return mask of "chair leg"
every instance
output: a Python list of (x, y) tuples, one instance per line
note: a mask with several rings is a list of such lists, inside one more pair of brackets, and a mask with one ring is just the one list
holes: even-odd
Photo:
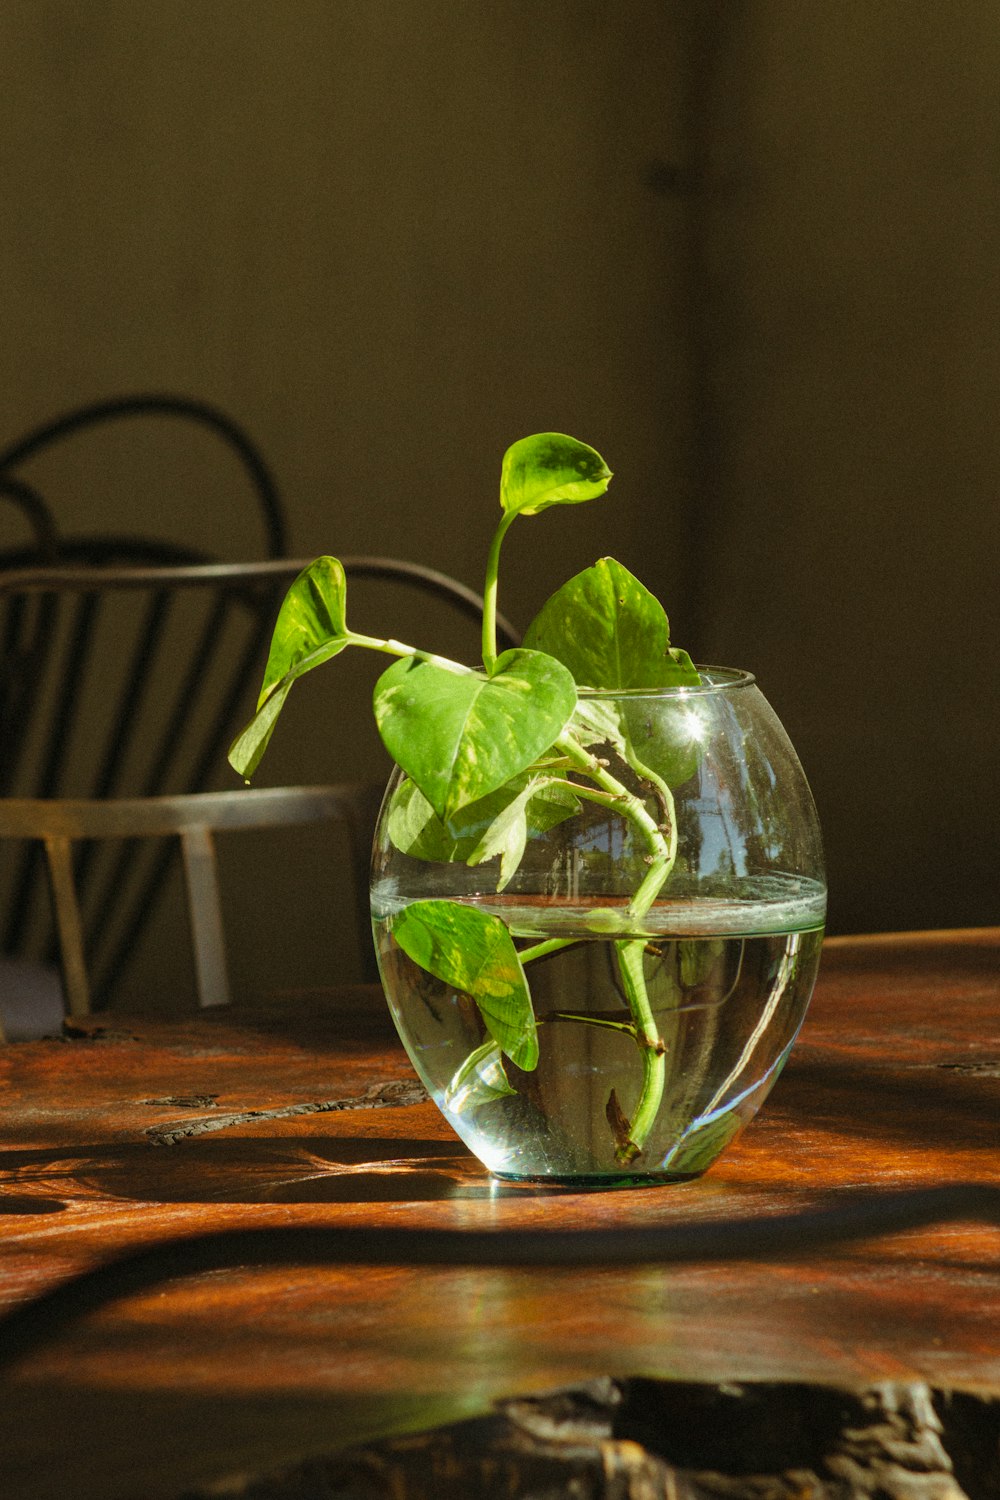
[(199, 1004), (203, 1008), (229, 1004), (230, 997), (214, 840), (207, 826), (186, 827), (181, 834), (189, 915), (194, 955)]
[(50, 835), (45, 838), (47, 864), (59, 945), (61, 969), (69, 1014), (74, 1017), (87, 1015), (90, 1011), (90, 993), (85, 961), (82, 926), (74, 884), (72, 862), (72, 841), (64, 835)]

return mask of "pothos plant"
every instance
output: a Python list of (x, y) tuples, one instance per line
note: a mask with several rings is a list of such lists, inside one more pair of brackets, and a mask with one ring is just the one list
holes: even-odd
[[(259, 764), (289, 690), (298, 678), (353, 645), (396, 658), (374, 685), (374, 713), (381, 739), (406, 776), (389, 811), (388, 833), (396, 846), (416, 859), (496, 865), (496, 888), (501, 891), (515, 875), (529, 839), (580, 812), (583, 800), (600, 804), (626, 821), (645, 850), (643, 874), (623, 911), (598, 910), (588, 913), (589, 926), (612, 940), (630, 1018), (619, 1026), (634, 1038), (643, 1068), (637, 1104), (627, 1119), (613, 1092), (606, 1109), (619, 1163), (626, 1166), (640, 1154), (661, 1104), (665, 1074), (664, 1048), (650, 1004), (642, 962), (646, 939), (636, 934), (673, 867), (678, 849), (672, 787), (692, 767), (647, 763), (626, 715), (585, 690), (659, 689), (700, 683), (688, 654), (670, 645), (668, 617), (658, 600), (622, 565), (608, 557), (566, 582), (543, 606), (518, 647), (498, 653), (496, 625), (499, 566), (502, 542), (515, 519), (600, 497), (613, 475), (594, 448), (560, 433), (538, 433), (514, 443), (503, 457), (500, 487), (501, 516), (489, 549), (484, 590), (481, 667), (472, 668), (401, 641), (359, 633), (347, 624), (345, 572), (336, 557), (321, 556), (295, 579), (278, 613), (255, 716), (229, 749), (232, 766), (248, 781)], [(539, 1062), (538, 1032), (529, 979), (532, 964), (575, 940), (559, 936), (521, 946), (500, 916), (461, 900), (427, 899), (409, 903), (393, 921), (393, 938), (416, 965), (476, 1002), (489, 1040), (462, 1066), (456, 1085), (489, 1059), (492, 1097), (512, 1091), (503, 1070), (503, 1058), (530, 1072)], [(632, 772), (631, 789), (615, 773), (608, 749)], [(619, 1024), (578, 1016), (581, 1024)]]

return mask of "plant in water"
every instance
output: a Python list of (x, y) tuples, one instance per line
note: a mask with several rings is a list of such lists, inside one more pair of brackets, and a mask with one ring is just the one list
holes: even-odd
[[(700, 685), (689, 655), (670, 645), (668, 619), (657, 599), (622, 565), (608, 557), (568, 581), (544, 604), (518, 648), (497, 653), (496, 616), (501, 544), (515, 519), (597, 498), (606, 492), (612, 473), (596, 450), (562, 433), (540, 433), (513, 443), (503, 458), (500, 488), (501, 517), (488, 552), (482, 626), (482, 668), (473, 669), (407, 643), (356, 632), (347, 623), (345, 573), (336, 557), (319, 557), (292, 584), (279, 612), (255, 716), (230, 748), (230, 762), (247, 780), (257, 768), (289, 690), (297, 678), (353, 645), (395, 657), (374, 686), (374, 711), (381, 739), (405, 775), (389, 811), (389, 833), (395, 846), (415, 859), (495, 865), (497, 891), (512, 881), (531, 838), (580, 812), (582, 801), (597, 802), (626, 822), (645, 849), (643, 873), (624, 910), (591, 909), (590, 928), (611, 938), (627, 1019), (560, 1013), (558, 1021), (615, 1028), (633, 1039), (642, 1082), (629, 1118), (612, 1088), (605, 1112), (618, 1163), (625, 1167), (641, 1154), (663, 1098), (666, 1052), (649, 999), (643, 963), (646, 938), (614, 934), (636, 933), (664, 885), (677, 857), (677, 833), (672, 788), (691, 775), (690, 746), (646, 763), (641, 735), (615, 699), (588, 698), (586, 690), (658, 689)], [(474, 1000), (489, 1038), (459, 1068), (448, 1091), (454, 1097), (470, 1086), (478, 1099), (513, 1093), (503, 1059), (529, 1074), (538, 1065), (538, 1024), (531, 996), (531, 967), (576, 939), (556, 937), (520, 945), (502, 917), (461, 900), (414, 900), (394, 919), (393, 938), (416, 966)], [(610, 745), (637, 791), (622, 783), (606, 751)]]

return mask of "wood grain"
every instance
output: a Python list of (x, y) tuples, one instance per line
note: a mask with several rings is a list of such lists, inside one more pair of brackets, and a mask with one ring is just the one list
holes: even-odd
[[(773, 1216), (849, 1207), (859, 1193), (1000, 1182), (1000, 929), (829, 942), (810, 1014), (784, 1076), (758, 1120), (703, 1180), (680, 1187), (583, 1194), (493, 1185), (420, 1094), (376, 992), (361, 988), (277, 997), (267, 1007), (169, 1022), (137, 1015), (75, 1022), (65, 1038), (8, 1047), (0, 1056), (0, 1308), (10, 1309), (121, 1252), (208, 1230), (354, 1229), (377, 1245), (386, 1230), (531, 1231), (711, 1228), (732, 1221), (764, 1229)], [(490, 1414), (493, 1402), (598, 1378), (865, 1386), (894, 1381), (981, 1395), (1000, 1390), (1000, 1227), (950, 1215), (945, 1222), (758, 1261), (545, 1267), (370, 1265), (231, 1266), (159, 1284), (68, 1324), (2, 1375), (0, 1478), (5, 1498), (173, 1496), (231, 1473), (268, 1473), (338, 1449)]]

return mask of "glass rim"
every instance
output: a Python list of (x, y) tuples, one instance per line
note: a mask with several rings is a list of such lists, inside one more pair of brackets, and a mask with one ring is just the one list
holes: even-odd
[(638, 699), (685, 699), (744, 689), (756, 685), (756, 676), (748, 670), (696, 663), (695, 667), (703, 680), (698, 684), (680, 684), (654, 688), (595, 688), (582, 686), (578, 688), (579, 699), (619, 698)]

